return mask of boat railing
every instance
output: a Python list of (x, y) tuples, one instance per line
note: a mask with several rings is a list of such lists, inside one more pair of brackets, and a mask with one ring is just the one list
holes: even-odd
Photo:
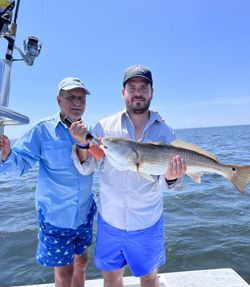
[[(3, 135), (4, 131), (4, 127), (8, 125), (19, 125), (28, 124), (30, 119), (26, 116), (20, 113), (14, 111), (8, 108), (10, 91), (10, 81), (11, 61), (5, 60), (0, 60), (0, 135)], [(1, 163), (2, 155), (1, 150), (0, 152), (0, 161)]]
[(0, 121), (1, 125), (17, 125), (28, 124), (30, 119), (26, 116), (20, 113), (14, 111), (8, 108), (9, 103), (10, 87), (10, 77), (11, 65), (11, 61), (5, 60), (0, 60)]

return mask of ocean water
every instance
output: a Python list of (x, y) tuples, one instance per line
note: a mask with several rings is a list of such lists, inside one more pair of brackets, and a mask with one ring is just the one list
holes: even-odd
[[(165, 238), (167, 258), (167, 263), (160, 268), (159, 272), (170, 272), (219, 268), (232, 268), (250, 284), (250, 184), (244, 196), (235, 190), (231, 183), (217, 175), (203, 175), (201, 185), (192, 182), (189, 178), (185, 177), (183, 190), (177, 191), (170, 190), (163, 193), (164, 195)], [(53, 282), (53, 269), (37, 265), (35, 259), (35, 253), (37, 241), (37, 225), (36, 212), (34, 208), (34, 195), (37, 171), (37, 166), (22, 178), (4, 178), (0, 173), (0, 286), (26, 285), (31, 284)], [(197, 144), (215, 154), (221, 163), (229, 164), (233, 163), (250, 165), (250, 125), (236, 126), (175, 130), (178, 138)], [(87, 269), (87, 279), (101, 278), (101, 274), (95, 267), (93, 263), (94, 243), (90, 250), (90, 262)], [(98, 178), (96, 174), (94, 181), (94, 192), (98, 194)], [(127, 269), (125, 275), (131, 275)], [(97, 229), (94, 225), (94, 234)]]

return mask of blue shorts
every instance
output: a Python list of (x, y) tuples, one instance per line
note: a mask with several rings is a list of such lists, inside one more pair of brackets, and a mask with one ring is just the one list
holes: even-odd
[(108, 272), (114, 271), (128, 265), (133, 275), (139, 277), (150, 273), (165, 263), (164, 230), (163, 216), (151, 227), (142, 230), (134, 231), (127, 231), (115, 228), (110, 225), (103, 220), (99, 214), (98, 219), (98, 225), (95, 255), (95, 264), (98, 269)]
[(56, 227), (44, 221), (44, 217), (39, 211), (38, 224), (38, 245), (36, 254), (36, 258), (38, 263), (46, 266), (64, 266), (68, 265), (72, 263), (74, 258), (74, 254), (83, 255), (86, 247), (91, 245), (92, 241), (93, 221), (94, 216), (96, 212), (96, 206), (94, 200), (88, 215), (85, 223), (81, 225), (76, 229), (66, 228), (62, 228)]

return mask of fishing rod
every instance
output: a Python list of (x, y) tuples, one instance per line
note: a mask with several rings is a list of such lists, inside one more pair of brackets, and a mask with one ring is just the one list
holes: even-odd
[[(103, 150), (100, 148), (101, 142), (101, 141), (93, 136), (88, 130), (87, 133), (85, 137), (85, 139), (91, 142), (92, 144), (93, 145), (89, 145), (87, 149), (88, 149), (88, 152), (97, 160), (99, 160), (106, 155), (104, 154)], [(71, 127), (71, 125), (74, 121), (68, 116), (67, 116), (63, 118), (62, 122), (69, 128)]]
[[(24, 47), (24, 51), (23, 51), (15, 45), (16, 36), (17, 28), (17, 20), (19, 9), (20, 4), (20, 0), (15, 1), (11, 0), (0, 0), (0, 39), (3, 38), (8, 42), (7, 49), (5, 56), (5, 59), (0, 59), (0, 135), (3, 135), (4, 131), (4, 126), (9, 125), (20, 125), (29, 123), (29, 118), (21, 113), (15, 112), (8, 108), (9, 103), (10, 89), (10, 80), (12, 64), (15, 61), (24, 61), (27, 65), (32, 66), (34, 62), (35, 58), (39, 56), (42, 45), (39, 40), (39, 39), (33, 36), (29, 36), (23, 43)], [(16, 59), (13, 58), (13, 55), (14, 50), (18, 51), (21, 57), (22, 58)], [(2, 158), (2, 154), (0, 150), (0, 163)], [(14, 16), (12, 22), (12, 16), (14, 10)]]

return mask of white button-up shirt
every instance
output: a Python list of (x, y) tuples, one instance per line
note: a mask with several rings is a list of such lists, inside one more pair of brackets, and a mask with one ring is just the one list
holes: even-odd
[[(107, 223), (117, 228), (124, 230), (131, 231), (143, 229), (150, 227), (159, 219), (163, 211), (163, 200), (162, 195), (163, 187), (166, 188), (164, 177), (156, 177), (156, 181), (152, 182), (140, 176), (135, 172), (129, 171), (120, 171), (112, 167), (108, 159), (105, 156), (99, 163), (92, 157), (88, 158), (81, 166), (75, 152), (73, 155), (75, 164), (79, 171), (85, 175), (89, 174), (94, 170), (99, 170), (99, 178), (100, 188), (97, 205), (101, 216)], [(111, 136), (129, 138), (135, 141), (135, 128), (127, 113), (124, 111), (103, 119), (99, 122), (91, 132), (94, 136), (99, 137)], [(150, 117), (144, 129), (140, 142), (163, 142), (168, 144), (176, 138), (173, 132), (156, 112), (150, 111)]]

